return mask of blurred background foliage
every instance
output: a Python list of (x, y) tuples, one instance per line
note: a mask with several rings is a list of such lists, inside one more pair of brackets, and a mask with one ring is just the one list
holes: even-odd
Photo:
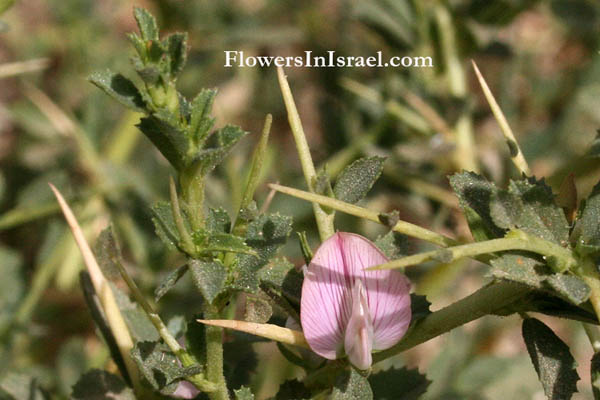
[[(345, 165), (363, 154), (387, 156), (384, 173), (363, 206), (380, 211), (399, 210), (403, 219), (464, 240), (470, 236), (446, 176), (462, 169), (477, 170), (501, 186), (516, 175), (505, 141), (477, 85), (469, 60), (476, 60), (505, 113), (536, 176), (545, 178), (556, 191), (571, 172), (582, 199), (600, 177), (599, 150), (593, 144), (600, 121), (600, 57), (599, 53), (600, 3), (590, 0), (326, 0), (322, 1), (260, 0), (213, 1), (149, 0), (136, 2), (111, 0), (15, 1), (2, 0), (0, 8), (0, 66), (0, 393), (27, 389), (37, 400), (44, 390), (66, 399), (74, 382), (87, 368), (106, 367), (110, 356), (95, 331), (79, 286), (80, 256), (46, 183), (52, 182), (67, 195), (91, 240), (112, 220), (136, 279), (148, 297), (177, 261), (177, 255), (167, 251), (153, 233), (149, 205), (168, 196), (169, 165), (134, 126), (140, 117), (124, 109), (85, 80), (90, 73), (107, 68), (132, 72), (123, 55), (129, 48), (125, 34), (136, 29), (131, 10), (135, 4), (153, 10), (165, 32), (189, 31), (190, 56), (178, 89), (191, 96), (205, 86), (219, 89), (214, 109), (218, 126), (232, 122), (253, 133), (236, 147), (226, 163), (213, 173), (207, 185), (208, 203), (231, 209), (239, 200), (248, 158), (266, 113), (273, 113), (274, 121), (263, 181), (305, 188), (273, 68), (224, 68), (224, 50), (242, 50), (247, 55), (297, 55), (308, 50), (319, 56), (333, 49), (340, 55), (433, 56), (434, 68), (294, 68), (287, 71), (315, 160), (334, 178)], [(516, 318), (485, 318), (401, 355), (395, 362), (419, 367), (433, 382), (424, 399), (530, 399), (543, 393), (524, 350)], [(435, 310), (475, 290), (485, 278), (485, 270), (473, 262), (458, 261), (452, 265), (424, 265), (412, 271), (416, 292), (427, 295)], [(257, 343), (254, 348), (261, 355), (257, 373), (240, 379), (249, 381), (258, 399), (274, 394), (280, 381), (301, 373), (282, 358), (273, 344)], [(319, 243), (310, 205), (278, 194), (269, 209), (293, 216), (296, 231), (307, 231), (310, 244)], [(199, 301), (185, 279), (161, 301), (161, 315), (192, 314)], [(590, 360), (592, 350), (576, 324), (552, 320), (547, 322), (570, 345), (577, 360)], [(375, 224), (338, 214), (336, 228), (361, 233), (373, 239), (386, 230)], [(589, 364), (579, 365), (581, 399), (589, 396)], [(291, 238), (283, 252), (299, 266), (303, 262), (297, 241)], [(423, 244), (407, 240), (406, 253), (420, 251)], [(259, 207), (269, 193), (264, 184), (257, 191)]]

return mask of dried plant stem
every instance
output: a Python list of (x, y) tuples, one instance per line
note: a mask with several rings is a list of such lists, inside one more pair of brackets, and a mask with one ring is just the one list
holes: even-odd
[(40, 59), (35, 59), (24, 61), (0, 64), (0, 79), (6, 78), (18, 75), (37, 71), (42, 70), (48, 67), (51, 61), (47, 58), (38, 58)]
[[(295, 141), (302, 168), (308, 188), (310, 192), (314, 192), (314, 183), (317, 177), (310, 151), (298, 112), (286, 77), (282, 68), (279, 67), (277, 71), (280, 86), (288, 114), (288, 119)], [(328, 213), (324, 211), (318, 203), (313, 203), (313, 208), (321, 240), (324, 241), (335, 233), (334, 224), (334, 213)]]
[(505, 116), (493, 95), (490, 89), (475, 62), (473, 60), (472, 63), (473, 67), (484, 94), (489, 104), (493, 114), (497, 121), (504, 135), (510, 150), (511, 160), (521, 173), (529, 176), (531, 172), (527, 162), (524, 157), (523, 153)]

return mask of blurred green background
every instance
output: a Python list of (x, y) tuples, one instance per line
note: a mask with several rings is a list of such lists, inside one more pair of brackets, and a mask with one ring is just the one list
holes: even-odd
[[(286, 70), (316, 163), (334, 176), (359, 155), (388, 156), (384, 173), (363, 206), (379, 211), (399, 210), (402, 219), (468, 241), (468, 228), (448, 187), (447, 176), (462, 169), (477, 170), (501, 186), (516, 175), (505, 141), (475, 79), (469, 60), (476, 61), (505, 113), (536, 176), (545, 177), (556, 193), (567, 175), (573, 172), (580, 199), (586, 196), (600, 177), (598, 149), (593, 146), (600, 119), (600, 3), (590, 0), (362, 0), (325, 0), (321, 1), (261, 0), (213, 1), (19, 0), (0, 17), (0, 387), (39, 387), (59, 398), (68, 398), (71, 386), (89, 367), (112, 368), (107, 350), (97, 336), (79, 287), (80, 257), (46, 182), (53, 182), (67, 195), (91, 241), (112, 220), (121, 239), (133, 276), (149, 297), (163, 276), (180, 261), (154, 237), (149, 205), (168, 196), (168, 176), (175, 173), (134, 126), (140, 117), (126, 110), (88, 82), (89, 73), (109, 68), (134, 76), (128, 62), (131, 51), (125, 34), (135, 29), (132, 6), (148, 7), (157, 17), (163, 32), (189, 31), (189, 62), (179, 81), (179, 90), (190, 97), (206, 86), (220, 89), (214, 108), (218, 127), (231, 122), (254, 134), (237, 146), (227, 162), (213, 173), (207, 185), (208, 203), (230, 209), (239, 199), (250, 152), (267, 113), (275, 116), (263, 182), (276, 182), (305, 189), (274, 68), (224, 68), (226, 50), (242, 50), (247, 55), (299, 55), (308, 49), (318, 56), (334, 49), (339, 55), (432, 56), (435, 68), (297, 68)], [(394, 361), (418, 368), (433, 380), (425, 399), (537, 399), (544, 395), (520, 338), (518, 317), (483, 319), (411, 350)], [(435, 310), (472, 292), (485, 281), (485, 269), (474, 263), (461, 261), (452, 265), (425, 265), (412, 271), (416, 292), (427, 295)], [(272, 396), (281, 380), (300, 373), (283, 359), (272, 344), (256, 344), (261, 360), (256, 373), (248, 377), (258, 399)], [(588, 397), (590, 347), (578, 324), (545, 319), (571, 347), (579, 365), (581, 399)], [(307, 231), (311, 245), (319, 244), (310, 205), (278, 194), (269, 208), (293, 216), (296, 231)], [(199, 301), (185, 280), (159, 304), (164, 317), (185, 311), (190, 317)], [(338, 214), (336, 227), (374, 238), (386, 231), (380, 226)], [(297, 266), (303, 264), (297, 241), (293, 235), (283, 251)], [(407, 240), (406, 253), (420, 251), (424, 244)], [(263, 183), (257, 193), (259, 207), (269, 193)]]

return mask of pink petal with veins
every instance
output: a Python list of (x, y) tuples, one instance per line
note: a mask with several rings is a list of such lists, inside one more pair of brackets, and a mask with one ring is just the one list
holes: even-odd
[[(364, 351), (387, 349), (399, 341), (405, 333), (409, 325), (411, 317), (410, 302), (410, 282), (401, 272), (393, 270), (368, 271), (364, 269), (389, 261), (372, 242), (359, 235), (340, 232), (328, 239), (319, 247), (307, 269), (302, 289), (301, 306), (301, 321), (304, 334), (312, 350), (325, 358), (332, 359), (339, 358), (350, 350), (357, 357), (366, 361)], [(352, 317), (359, 314), (361, 299), (355, 299), (360, 290), (355, 288), (357, 279), (361, 281), (368, 306), (368, 316)], [(352, 336), (357, 331), (356, 346), (352, 346)], [(366, 343), (364, 338), (368, 338), (372, 343)], [(358, 335), (359, 331), (369, 335)], [(372, 336), (369, 328), (372, 323)], [(362, 367), (367, 362), (361, 361)]]

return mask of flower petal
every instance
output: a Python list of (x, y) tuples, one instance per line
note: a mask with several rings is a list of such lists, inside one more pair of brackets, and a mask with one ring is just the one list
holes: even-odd
[[(345, 336), (351, 318), (354, 299), (353, 292), (356, 280), (360, 280), (364, 286), (370, 315), (373, 326), (373, 335), (372, 346), (373, 350), (381, 350), (391, 347), (405, 334), (411, 320), (410, 299), (410, 282), (400, 271), (390, 270), (367, 271), (366, 268), (384, 263), (388, 261), (381, 251), (371, 242), (362, 236), (350, 233), (339, 232), (324, 242), (316, 252), (307, 270), (303, 285), (301, 303), (301, 321), (306, 339), (313, 351), (326, 358), (333, 359), (337, 357), (344, 346)], [(345, 348), (353, 348), (347, 344)]]
[(359, 369), (365, 370), (369, 368), (372, 363), (373, 327), (364, 286), (362, 280), (356, 279), (352, 294), (352, 313), (345, 332), (344, 348), (350, 362)]

